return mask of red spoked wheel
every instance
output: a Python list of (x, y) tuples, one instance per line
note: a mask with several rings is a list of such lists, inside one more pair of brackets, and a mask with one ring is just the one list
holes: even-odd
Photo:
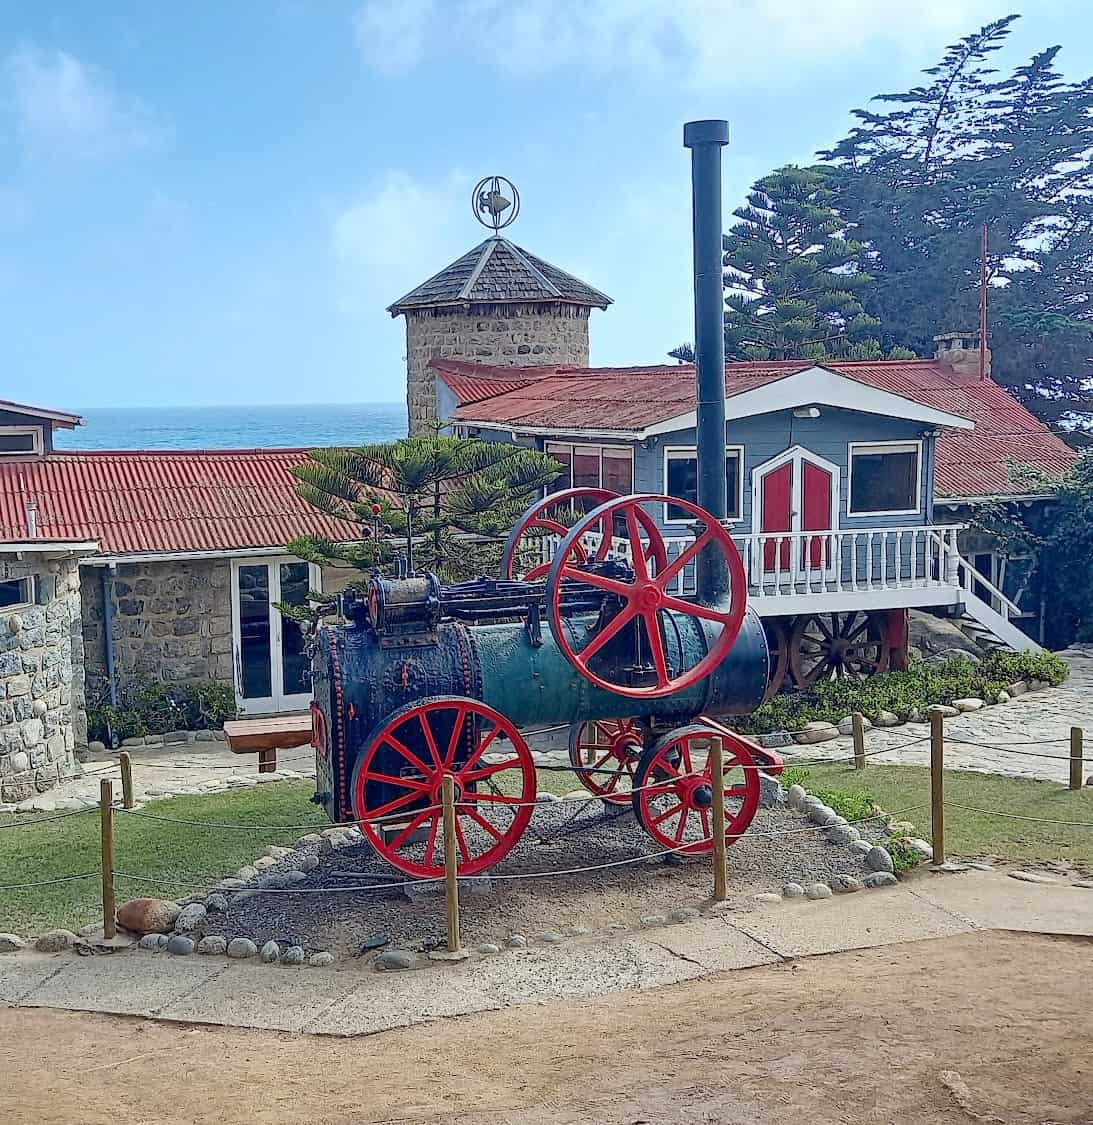
[(635, 774), (634, 811), (644, 830), (666, 849), (676, 849), (687, 855), (709, 854), (713, 849), (712, 798), (714, 784), (708, 745), (713, 738), (721, 738), (726, 843), (731, 844), (745, 832), (758, 809), (761, 789), (757, 763), (744, 743), (728, 731), (696, 723), (673, 731), (644, 753)]
[(450, 773), (455, 783), (457, 857), (459, 874), (480, 874), (506, 856), (520, 838), (531, 818), (536, 794), (536, 772), (531, 753), (517, 728), (497, 711), (476, 700), (457, 696), (431, 697), (398, 709), (376, 728), (356, 764), (352, 779), (353, 810), (365, 837), (391, 865), (408, 874), (428, 878), (444, 875), (441, 810), (443, 777)]
[(570, 729), (569, 744), (569, 756), (578, 780), (590, 792), (600, 797), (608, 804), (627, 805), (631, 800), (631, 790), (636, 767), (644, 748), (643, 731), (635, 719), (608, 719), (573, 724)]
[[(571, 528), (561, 521), (574, 509), (598, 506), (618, 497), (618, 493), (605, 489), (585, 487), (561, 490), (533, 503), (524, 513), (510, 533), (504, 549), (501, 564), (501, 578), (506, 579), (516, 578), (519, 567), (519, 554), (530, 547), (529, 539), (551, 534), (563, 540)], [(658, 572), (667, 565), (666, 549), (657, 522), (643, 512), (640, 522), (647, 538), (643, 551), (646, 561)], [(591, 557), (598, 561), (605, 559), (612, 549), (615, 527), (609, 522), (599, 527), (591, 526), (582, 534), (599, 533), (600, 541)], [(525, 580), (539, 580), (549, 573), (551, 562), (547, 561), (533, 566), (523, 575)], [(577, 543), (573, 554), (582, 563), (589, 561), (589, 552), (583, 543)]]
[[(746, 608), (747, 577), (737, 548), (721, 524), (697, 505), (677, 498), (651, 494), (616, 498), (593, 510), (571, 529), (552, 560), (546, 588), (550, 628), (563, 654), (589, 681), (610, 692), (633, 698), (657, 698), (683, 690), (702, 680), (722, 662), (738, 635)], [(682, 508), (704, 526), (693, 542), (665, 567), (650, 568), (640, 546), (644, 519), (652, 518), (642, 505), (656, 507), (668, 504)], [(579, 540), (591, 526), (622, 519), (631, 545), (633, 578), (629, 581), (587, 570)], [(728, 605), (710, 606), (668, 592), (675, 581), (706, 551), (720, 552), (729, 577)], [(619, 606), (613, 614), (600, 616), (583, 645), (578, 645), (563, 616), (563, 589), (566, 582), (582, 582), (616, 598)], [(706, 653), (695, 663), (687, 666), (677, 621), (670, 622), (677, 641), (675, 660), (670, 662), (666, 645), (665, 616), (670, 613), (695, 618), (715, 628), (704, 627)], [(609, 660), (606, 646), (629, 626), (633, 644), (619, 659)], [(636, 666), (648, 668), (655, 682), (634, 684), (631, 674)]]

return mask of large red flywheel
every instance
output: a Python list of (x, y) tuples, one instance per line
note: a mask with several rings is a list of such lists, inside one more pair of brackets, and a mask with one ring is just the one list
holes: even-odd
[[(659, 698), (687, 688), (709, 675), (728, 654), (741, 628), (746, 608), (747, 577), (738, 550), (721, 524), (697, 505), (677, 498), (651, 494), (613, 498), (591, 511), (569, 531), (552, 560), (547, 583), (548, 620), (562, 654), (589, 680), (603, 689), (632, 698)], [(642, 531), (651, 514), (645, 510), (669, 504), (689, 512), (700, 528), (695, 540), (664, 566), (650, 567), (643, 545)], [(630, 544), (631, 578), (607, 575), (594, 567), (581, 547), (581, 538), (593, 527), (614, 525), (621, 521)], [(718, 552), (717, 564), (726, 567), (730, 582), (725, 604), (708, 605), (674, 592), (690, 565), (703, 566), (703, 552)], [(566, 584), (581, 582), (611, 596), (582, 645), (573, 637), (563, 609)], [(674, 614), (706, 622), (704, 654), (692, 664), (687, 658)], [(627, 629), (635, 658), (650, 670), (647, 682), (634, 682), (633, 664), (611, 659), (609, 645)]]

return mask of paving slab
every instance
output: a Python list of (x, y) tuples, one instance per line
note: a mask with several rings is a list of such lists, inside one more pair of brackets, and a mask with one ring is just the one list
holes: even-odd
[(60, 971), (46, 979), (22, 999), (22, 1005), (123, 1014), (155, 1015), (172, 1002), (216, 976), (224, 967), (221, 962), (132, 953), (93, 958), (75, 958), (67, 961)]
[(876, 889), (803, 904), (792, 902), (763, 907), (744, 917), (734, 917), (731, 924), (782, 956), (795, 957), (829, 953), (947, 936), (968, 932), (976, 927), (956, 917), (945, 908), (922, 900), (903, 887)]
[(348, 994), (336, 999), (316, 1014), (314, 1008), (309, 1014), (313, 1017), (301, 1028), (308, 1033), (345, 1036), (368, 1034), (443, 1018), (499, 1009), (503, 1006), (499, 1000), (469, 983), (460, 972), (445, 968), (428, 968), (406, 972), (364, 973), (341, 974), (358, 983)]
[(1001, 873), (969, 873), (953, 876), (933, 876), (929, 880), (916, 879), (911, 889), (919, 901), (945, 909), (966, 919), (979, 928), (992, 928), (1065, 935), (1093, 936), (1093, 890), (1074, 887), (1062, 881), (1058, 884), (1027, 883), (1012, 879)]
[(725, 971), (752, 967), (779, 962), (783, 958), (734, 925), (731, 920), (723, 916), (651, 931), (647, 935), (648, 941), (658, 944), (677, 957), (695, 962), (707, 971)]
[(22, 1002), (23, 998), (64, 967), (65, 962), (55, 957), (35, 957), (29, 954), (0, 956), (0, 1006), (7, 1007), (16, 1006)]
[(217, 959), (220, 972), (216, 978), (201, 982), (165, 1005), (158, 1014), (163, 1018), (172, 1020), (298, 1032), (332, 1005), (342, 1002), (351, 994), (360, 980), (357, 971), (340, 972), (274, 965), (238, 963), (225, 964)]

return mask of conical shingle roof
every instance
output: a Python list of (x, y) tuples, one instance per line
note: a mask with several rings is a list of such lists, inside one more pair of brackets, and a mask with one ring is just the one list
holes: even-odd
[(387, 308), (393, 317), (412, 309), (458, 304), (521, 302), (561, 302), (605, 309), (611, 302), (610, 298), (572, 275), (498, 236), (489, 238)]

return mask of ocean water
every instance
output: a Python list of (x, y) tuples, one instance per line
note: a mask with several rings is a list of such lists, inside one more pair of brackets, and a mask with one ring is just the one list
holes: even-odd
[(337, 404), (134, 408), (90, 408), (75, 411), (83, 416), (85, 424), (71, 431), (55, 430), (55, 446), (60, 449), (100, 450), (139, 449), (192, 449), (344, 446), (393, 440), (406, 435), (406, 408), (404, 403)]

